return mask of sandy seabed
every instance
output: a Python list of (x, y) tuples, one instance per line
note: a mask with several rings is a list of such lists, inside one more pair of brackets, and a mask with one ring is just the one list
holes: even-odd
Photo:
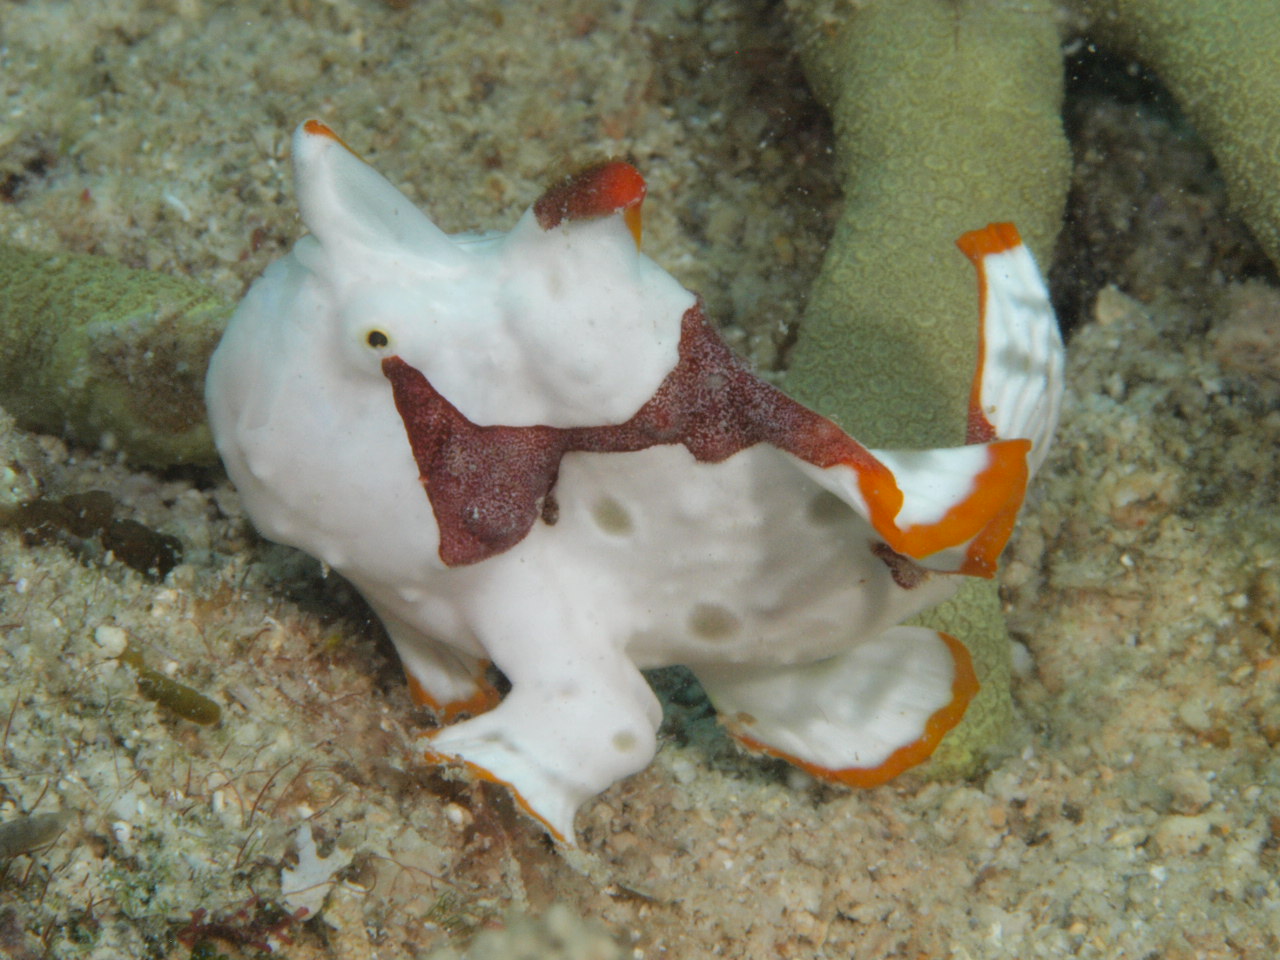
[[(1029, 727), (1017, 751), (971, 782), (902, 782), (860, 794), (829, 788), (736, 751), (709, 720), (709, 708), (678, 670), (656, 676), (668, 712), (658, 761), (582, 810), (579, 852), (557, 852), (499, 790), (453, 780), (421, 762), (411, 743), (431, 720), (411, 703), (391, 650), (352, 592), (304, 557), (255, 538), (227, 484), (131, 471), (116, 458), (0, 424), (0, 497), (6, 503), (104, 488), (123, 515), (181, 539), (184, 561), (157, 582), (69, 536), (39, 545), (0, 530), (0, 821), (63, 810), (70, 818), (53, 844), (0, 865), (0, 954), (22, 957), (189, 957), (203, 940), (232, 957), (270, 945), (287, 957), (393, 958), (443, 955), (605, 957), (1268, 958), (1280, 953), (1280, 568), (1280, 365), (1280, 288), (1227, 208), (1204, 146), (1158, 110), (1084, 94), (1074, 100), (1078, 181), (1055, 275), (1091, 278), (1075, 296), (1063, 427), (1008, 554), (1002, 579), (1021, 669), (1016, 695)], [(508, 225), (554, 175), (601, 156), (628, 155), (649, 179), (645, 250), (705, 298), (732, 342), (766, 370), (778, 365), (837, 208), (828, 126), (806, 94), (778, 7), (768, 4), (244, 2), (5, 3), (0, 18), (0, 237), (37, 248), (85, 251), (204, 280), (233, 298), (299, 235), (285, 149), (297, 120), (319, 115), (450, 230)], [(124, 647), (221, 706), (217, 726), (193, 725), (142, 697)]]

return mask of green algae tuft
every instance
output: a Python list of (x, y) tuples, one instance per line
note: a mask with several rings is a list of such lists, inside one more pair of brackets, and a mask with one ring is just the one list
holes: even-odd
[(140, 695), (180, 718), (197, 724), (209, 726), (217, 724), (221, 718), (221, 708), (217, 703), (193, 688), (179, 682), (147, 665), (139, 652), (127, 647), (120, 655), (118, 659), (133, 669), (136, 677), (137, 688)]
[(55, 499), (43, 497), (12, 507), (0, 506), (0, 528), (17, 529), (26, 544), (62, 543), (83, 561), (94, 561), (96, 550), (90, 545), (99, 544), (103, 553), (109, 553), (122, 563), (155, 580), (162, 580), (182, 559), (182, 543), (176, 536), (158, 532), (132, 519), (114, 517), (117, 502), (107, 491), (91, 490)]

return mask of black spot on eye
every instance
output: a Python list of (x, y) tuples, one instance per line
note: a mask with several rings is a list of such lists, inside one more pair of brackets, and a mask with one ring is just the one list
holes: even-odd
[(369, 346), (376, 349), (386, 347), (389, 343), (389, 339), (385, 333), (380, 330), (371, 330), (367, 335), (366, 340)]

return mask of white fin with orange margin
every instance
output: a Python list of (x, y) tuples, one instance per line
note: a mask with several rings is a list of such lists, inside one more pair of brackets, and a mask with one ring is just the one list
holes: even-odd
[(830, 659), (791, 666), (740, 666), (698, 667), (695, 672), (730, 732), (747, 748), (780, 757), (821, 778), (859, 787), (879, 786), (928, 757), (945, 734), (958, 723), (978, 686), (969, 657), (963, 646), (947, 635), (922, 627), (894, 627)]
[[(620, 653), (577, 658), (548, 659), (514, 678), (511, 691), (494, 709), (461, 723), (433, 731), (420, 742), (429, 761), (461, 763), (473, 776), (508, 787), (523, 810), (540, 821), (559, 842), (575, 845), (574, 814), (581, 805), (613, 783), (646, 767), (655, 755), (662, 709), (643, 675)], [(591, 675), (575, 675), (564, 669), (564, 662), (589, 663)]]
[(797, 461), (811, 478), (864, 515), (889, 546), (931, 570), (992, 577), (998, 556), (1011, 532), (1030, 477), (1042, 463), (1057, 422), (1063, 389), (1063, 346), (1048, 293), (1034, 261), (1012, 224), (1002, 223), (966, 233), (956, 243), (977, 269), (980, 316), (979, 353), (972, 385), (968, 427), (969, 443), (962, 447), (903, 451), (869, 450), (887, 468), (902, 498), (893, 514), (886, 516), (883, 506), (864, 495), (869, 478), (847, 464), (821, 468)]
[(392, 615), (383, 615), (383, 623), (392, 642), (397, 645), (412, 697), (416, 703), (431, 710), (441, 723), (451, 723), (462, 715), (475, 716), (496, 706), (502, 697), (486, 678), (487, 661), (437, 641), (413, 638), (412, 629)]
[(888, 472), (896, 489), (896, 498), (880, 495), (873, 499), (865, 495), (868, 475), (845, 463), (823, 468), (796, 459), (797, 466), (819, 485), (840, 498), (868, 521), (876, 533), (894, 550), (932, 570), (988, 578), (994, 575), (998, 557), (1011, 532), (1028, 480), (1026, 461), (1028, 441), (1016, 439), (960, 447), (902, 451), (869, 451)]
[(971, 395), (970, 421), (981, 415), (999, 438), (1026, 438), (1033, 444), (1027, 461), (1032, 476), (1043, 462), (1058, 420), (1064, 385), (1064, 349), (1049, 295), (1034, 259), (1012, 223), (998, 223), (964, 234), (956, 243), (978, 270), (981, 324), (980, 357)]

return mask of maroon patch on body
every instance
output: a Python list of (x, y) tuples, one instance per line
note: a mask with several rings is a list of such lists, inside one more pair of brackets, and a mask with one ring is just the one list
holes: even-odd
[(900, 588), (907, 590), (916, 588), (929, 577), (929, 571), (905, 556), (895, 551), (882, 541), (873, 541), (870, 546), (871, 551), (888, 567), (891, 577)]
[(526, 535), (545, 508), (556, 481), (561, 458), (567, 452), (623, 453), (665, 444), (683, 444), (697, 460), (713, 464), (764, 441), (822, 468), (842, 462), (861, 470), (887, 475), (887, 469), (837, 426), (754, 375), (707, 324), (699, 302), (683, 316), (677, 364), (647, 403), (626, 423), (576, 428), (483, 426), (470, 422), (416, 370), (396, 355), (382, 361), (440, 532), (439, 556), (449, 567), (479, 562), (513, 547)]
[(980, 444), (992, 442), (998, 439), (997, 431), (977, 404), (972, 402), (968, 413), (965, 444)]

